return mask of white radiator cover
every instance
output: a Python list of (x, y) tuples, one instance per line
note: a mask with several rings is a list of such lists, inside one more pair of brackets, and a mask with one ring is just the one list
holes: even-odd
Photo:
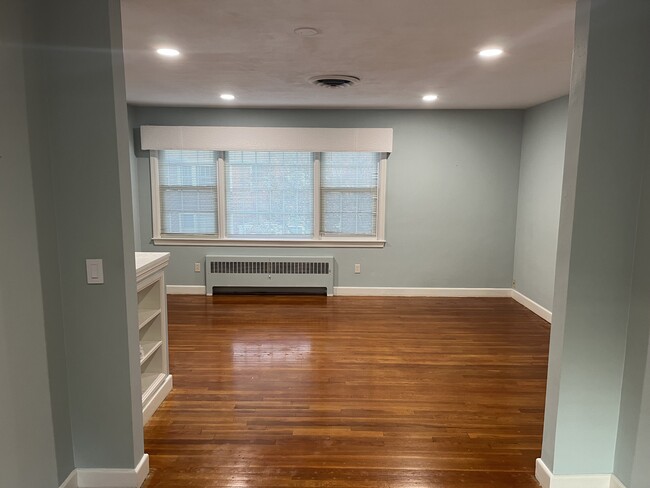
[(298, 288), (302, 287), (315, 288), (326, 288), (328, 297), (333, 295), (334, 279), (334, 257), (298, 257), (262, 256), (229, 256), (207, 255), (205, 263), (206, 291), (208, 296), (213, 294), (213, 287), (251, 287)]

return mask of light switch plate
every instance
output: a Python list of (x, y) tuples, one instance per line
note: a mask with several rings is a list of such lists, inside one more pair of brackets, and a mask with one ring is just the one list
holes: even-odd
[(104, 284), (103, 267), (103, 259), (86, 259), (87, 283), (90, 284)]

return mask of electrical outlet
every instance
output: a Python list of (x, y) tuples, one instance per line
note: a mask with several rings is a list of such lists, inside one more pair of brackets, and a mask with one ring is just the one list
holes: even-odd
[(200, 272), (201, 270), (201, 264), (198, 262), (197, 261), (194, 265), (194, 271), (196, 272)]
[(355, 264), (354, 266), (354, 270), (355, 274), (360, 274), (361, 272), (361, 265), (359, 264)]

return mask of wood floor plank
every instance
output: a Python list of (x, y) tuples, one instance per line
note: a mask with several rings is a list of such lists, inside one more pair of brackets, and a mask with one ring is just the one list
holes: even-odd
[(145, 451), (150, 455), (151, 471), (144, 488), (208, 487), (285, 488), (307, 487), (474, 488), (539, 488), (533, 476), (535, 460), (540, 455), (550, 328), (548, 324), (509, 298), (467, 298), (168, 296), (170, 363), (175, 387), (145, 428)]

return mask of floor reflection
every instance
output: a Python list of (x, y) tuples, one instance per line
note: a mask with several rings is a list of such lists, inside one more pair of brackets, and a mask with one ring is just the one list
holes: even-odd
[(257, 364), (303, 363), (310, 360), (311, 344), (310, 340), (281, 340), (283, 341), (263, 342), (234, 342), (232, 345), (232, 356), (233, 366), (247, 366)]

